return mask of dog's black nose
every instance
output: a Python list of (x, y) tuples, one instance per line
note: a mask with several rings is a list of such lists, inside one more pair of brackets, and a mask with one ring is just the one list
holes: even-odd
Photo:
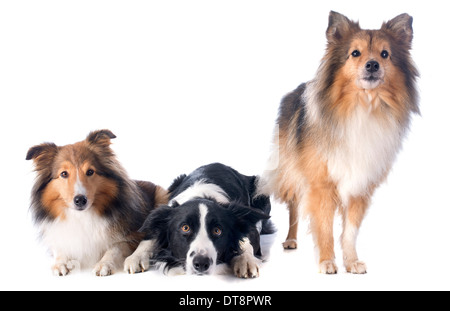
[(378, 71), (380, 67), (379, 63), (376, 61), (372, 60), (367, 62), (365, 67), (368, 72), (373, 73)]
[(87, 203), (88, 200), (86, 196), (82, 195), (77, 195), (74, 199), (74, 203), (80, 210), (84, 208)]
[(200, 255), (197, 255), (193, 260), (193, 265), (195, 270), (200, 273), (206, 272), (209, 268), (211, 264), (211, 259), (208, 257)]

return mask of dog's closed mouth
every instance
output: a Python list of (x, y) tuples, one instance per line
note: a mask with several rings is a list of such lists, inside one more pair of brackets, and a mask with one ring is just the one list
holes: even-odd
[(374, 82), (381, 80), (379, 79), (381, 78), (372, 75), (371, 76), (363, 78), (365, 81)]

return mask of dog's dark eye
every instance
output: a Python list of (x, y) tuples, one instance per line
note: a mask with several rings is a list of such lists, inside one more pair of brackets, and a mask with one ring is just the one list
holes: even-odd
[(214, 236), (221, 236), (222, 234), (222, 229), (218, 227), (215, 227), (212, 232)]
[(385, 59), (389, 57), (389, 52), (385, 50), (384, 49), (381, 53), (381, 57)]
[(183, 224), (181, 228), (182, 232), (187, 233), (189, 233), (191, 230), (190, 226), (186, 224)]
[(351, 55), (356, 58), (357, 57), (361, 56), (361, 52), (358, 50), (354, 50)]
[(62, 171), (64, 172), (61, 172), (60, 176), (65, 179), (69, 177), (69, 173), (66, 171)]
[(94, 175), (95, 171), (94, 173), (94, 170), (90, 169), (86, 172), (86, 176), (90, 177), (90, 176)]

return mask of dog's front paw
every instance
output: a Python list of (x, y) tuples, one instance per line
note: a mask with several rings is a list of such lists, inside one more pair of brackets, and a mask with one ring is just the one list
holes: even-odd
[(93, 271), (93, 273), (97, 276), (108, 276), (113, 274), (114, 268), (115, 268), (113, 263), (104, 261), (101, 261), (97, 263)]
[(336, 274), (338, 270), (337, 266), (334, 261), (335, 260), (324, 260), (326, 261), (322, 261), (319, 265), (320, 273), (327, 274)]
[(240, 278), (254, 278), (259, 277), (259, 269), (261, 264), (261, 260), (252, 255), (246, 254), (238, 256), (233, 259), (232, 264), (233, 271), (236, 276)]
[(138, 254), (135, 253), (127, 258), (126, 259), (124, 263), (124, 271), (130, 274), (133, 274), (147, 271), (150, 267), (150, 260), (148, 256), (149, 255), (142, 256)]
[(54, 265), (52, 267), (52, 271), (55, 276), (65, 276), (71, 272), (73, 270), (78, 269), (80, 268), (80, 264), (75, 260), (67, 260), (65, 261), (56, 261)]
[(347, 272), (355, 274), (366, 274), (367, 272), (367, 268), (365, 263), (361, 261), (356, 261), (349, 263), (345, 263), (346, 268)]
[(138, 247), (132, 255), (127, 258), (124, 263), (124, 271), (130, 274), (138, 273), (147, 271), (150, 267), (150, 259), (153, 255), (154, 243), (152, 240), (145, 240), (140, 243)]

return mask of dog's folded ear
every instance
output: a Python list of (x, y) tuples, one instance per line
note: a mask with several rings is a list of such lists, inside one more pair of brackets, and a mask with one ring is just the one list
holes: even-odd
[(232, 203), (229, 208), (230, 212), (236, 217), (236, 221), (235, 225), (237, 229), (241, 232), (241, 234), (245, 235), (251, 232), (252, 228), (255, 228), (256, 224), (260, 221), (269, 220), (270, 216), (257, 209), (241, 205), (236, 203)]
[(254, 225), (255, 224), (259, 221), (264, 220), (266, 220), (270, 218), (270, 216), (257, 209), (252, 208), (235, 203), (230, 204), (230, 210), (240, 221)]
[(111, 139), (117, 138), (110, 130), (105, 129), (103, 130), (99, 130), (91, 132), (86, 138), (86, 142), (89, 148), (90, 148), (103, 157), (108, 157), (113, 155), (113, 151), (110, 147), (111, 143)]
[(110, 140), (116, 138), (116, 137), (110, 130), (104, 129), (105, 130), (100, 130), (94, 131), (89, 134), (86, 139), (89, 143), (94, 144), (96, 144), (108, 146), (111, 144)]
[(270, 197), (269, 197), (265, 195), (258, 195), (251, 198), (251, 205), (252, 207), (264, 212), (264, 213), (269, 215), (271, 211), (271, 206)]
[(156, 239), (162, 241), (168, 237), (168, 225), (171, 219), (174, 212), (176, 211), (174, 207), (166, 206), (160, 206), (149, 215), (142, 226), (139, 230), (139, 232), (143, 232), (145, 234), (144, 238), (145, 240)]
[(35, 165), (37, 170), (45, 169), (50, 168), (52, 163), (58, 152), (58, 147), (53, 143), (43, 143), (43, 144), (31, 147), (27, 153), (26, 160), (34, 160)]
[(43, 143), (43, 144), (31, 147), (28, 151), (27, 153), (26, 160), (36, 159), (44, 155), (51, 155), (56, 154), (58, 150), (57, 146), (53, 143)]

